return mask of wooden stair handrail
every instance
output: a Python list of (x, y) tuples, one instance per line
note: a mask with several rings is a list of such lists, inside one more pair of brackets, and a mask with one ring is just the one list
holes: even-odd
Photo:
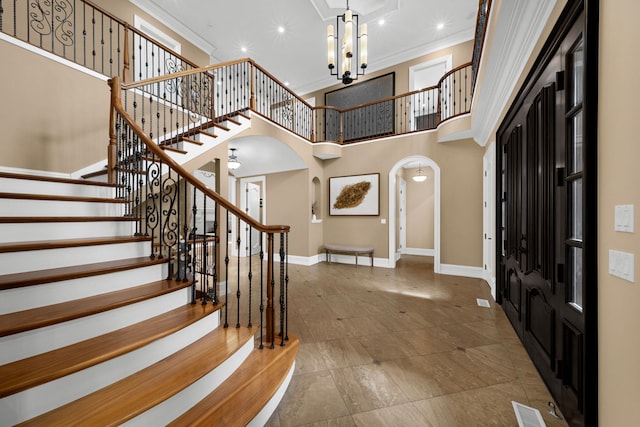
[[(123, 107), (120, 96), (122, 87), (120, 82), (120, 78), (116, 76), (108, 81), (111, 88), (111, 102), (112, 104), (110, 122), (110, 148), (113, 141), (113, 147), (108, 151), (115, 156), (115, 143), (116, 139), (115, 130), (115, 112), (119, 113), (150, 151), (154, 153), (161, 161), (179, 174), (184, 179), (204, 194), (217, 202), (224, 208), (250, 225), (259, 231), (264, 232), (269, 234), (273, 233), (290, 232), (290, 226), (286, 225), (272, 225), (268, 226), (260, 223), (232, 204), (215, 192), (207, 187), (179, 164), (166, 154), (163, 149), (152, 141), (130, 116)], [(115, 162), (110, 164), (110, 170)]]

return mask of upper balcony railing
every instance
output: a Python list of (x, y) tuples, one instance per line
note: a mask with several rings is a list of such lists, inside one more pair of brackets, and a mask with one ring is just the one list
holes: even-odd
[(118, 76), (124, 81), (137, 81), (188, 69), (197, 68), (197, 65), (158, 42), (153, 40), (137, 29), (87, 0), (54, 0), (4, 1), (0, 0), (0, 31), (13, 37), (109, 77)]
[[(180, 76), (155, 85), (155, 96), (162, 96), (161, 91), (180, 91), (180, 111), (194, 115), (183, 124), (172, 125), (175, 138), (186, 131), (244, 110), (250, 110), (271, 121), (312, 142), (330, 141), (344, 144), (376, 138), (434, 129), (441, 123), (470, 111), (477, 65), (465, 64), (447, 73), (435, 86), (343, 110), (327, 106), (313, 107), (261, 67), (249, 59), (199, 69), (197, 65), (87, 0), (60, 0), (6, 1), (0, 0), (0, 31), (109, 77), (118, 76), (123, 83), (145, 81), (169, 75)], [(482, 37), (490, 0), (480, 0), (478, 26), (483, 22)], [(167, 144), (172, 142), (168, 139), (161, 142)]]

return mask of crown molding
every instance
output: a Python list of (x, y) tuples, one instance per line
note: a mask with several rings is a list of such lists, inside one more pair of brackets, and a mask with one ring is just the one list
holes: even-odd
[[(215, 45), (203, 38), (195, 32), (187, 25), (178, 20), (162, 8), (150, 0), (128, 0), (133, 4), (179, 34), (191, 43), (209, 55), (213, 64), (215, 57), (212, 53), (217, 49)], [(202, 64), (203, 66), (209, 64)]]
[(492, 137), (492, 132), (496, 127), (521, 75), (525, 72), (525, 68), (556, 4), (562, 0), (514, 1), (502, 0), (499, 7), (490, 12), (489, 28), (493, 28), (492, 45), (486, 46), (490, 37), (486, 37), (480, 65), (479, 89), (474, 96), (475, 107), (472, 119), (472, 127), (475, 140), (480, 146), (486, 146)]

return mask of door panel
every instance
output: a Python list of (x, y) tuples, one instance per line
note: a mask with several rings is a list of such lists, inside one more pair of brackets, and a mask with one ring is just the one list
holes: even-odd
[(502, 306), (547, 386), (572, 425), (584, 425), (584, 356), (584, 314), (582, 310), (583, 264), (582, 252), (586, 244), (582, 231), (584, 189), (582, 183), (582, 85), (584, 81), (581, 73), (583, 21), (577, 18), (549, 54), (549, 60), (515, 105), (498, 131), (497, 163), (501, 168), (496, 190), (502, 196), (497, 218), (502, 246), (497, 274)]

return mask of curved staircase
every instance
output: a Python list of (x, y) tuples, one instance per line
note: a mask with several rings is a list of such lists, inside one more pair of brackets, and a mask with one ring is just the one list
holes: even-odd
[(25, 425), (69, 426), (78, 425), (263, 425), (276, 407), (292, 375), (299, 342), (291, 334), (286, 346), (260, 350), (253, 341), (258, 327), (223, 328), (220, 323), (222, 304), (192, 304), (192, 281), (169, 279), (167, 259), (153, 259), (148, 256), (149, 239), (134, 236), (134, 218), (125, 217), (122, 202), (116, 199), (114, 187), (106, 184), (50, 176), (0, 172), (0, 357), (0, 426)]

